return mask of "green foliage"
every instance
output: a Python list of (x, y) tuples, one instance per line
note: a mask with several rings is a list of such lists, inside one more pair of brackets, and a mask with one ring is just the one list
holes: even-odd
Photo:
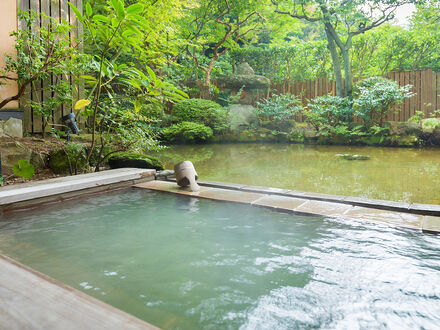
[(352, 101), (346, 98), (328, 95), (315, 98), (312, 102), (308, 104), (307, 109), (304, 114), (307, 118), (308, 122), (318, 130), (321, 130), (326, 127), (332, 127), (343, 126), (353, 121), (353, 112)]
[(248, 62), (257, 74), (265, 76), (269, 78), (276, 83), (288, 80), (301, 80), (314, 79), (331, 74), (331, 69), (329, 60), (328, 59), (329, 55), (325, 40), (319, 40), (307, 41), (294, 38), (288, 43), (284, 43), (280, 45), (260, 46), (254, 46), (231, 49), (231, 57), (234, 64), (240, 63), (244, 61)]
[(61, 174), (65, 174), (67, 173), (72, 175), (77, 173), (79, 169), (83, 168), (86, 164), (87, 153), (83, 145), (79, 143), (72, 142), (68, 142), (59, 149), (53, 152), (49, 156), (49, 166), (53, 171), (54, 173)]
[[(143, 15), (147, 10), (148, 3), (141, 2), (126, 6), (123, 0), (112, 0), (105, 3), (100, 2), (95, 11), (91, 5), (86, 4), (86, 10), (83, 16), (70, 2), (69, 4), (80, 22), (84, 24), (89, 43), (94, 50), (95, 56), (91, 62), (93, 71), (89, 75), (83, 76), (89, 89), (89, 97), (92, 102), (90, 107), (85, 109), (82, 114), (89, 119), (92, 132), (92, 144), (87, 155), (86, 165), (92, 156), (95, 142), (94, 136), (97, 127), (100, 137), (102, 151), (107, 143), (116, 143), (125, 148), (132, 147), (138, 149), (157, 148), (158, 144), (148, 126), (147, 120), (139, 112), (145, 104), (180, 101), (186, 98), (186, 94), (160, 78), (149, 65), (140, 65), (135, 61), (118, 62), (118, 58), (123, 54), (143, 53), (145, 45), (145, 31), (149, 31), (150, 27), (148, 22)], [(100, 162), (98, 160), (97, 171)], [(131, 104), (130, 108), (125, 105)]]
[(3, 186), (4, 184), (3, 174), (2, 176), (0, 173), (0, 186)]
[(216, 133), (223, 133), (228, 127), (228, 113), (217, 103), (213, 101), (202, 99), (188, 99), (174, 105), (172, 112), (173, 116), (180, 122), (193, 122), (202, 124), (211, 128)]
[[(39, 17), (34, 11), (28, 12), (19, 11), (18, 18), (23, 22), (24, 28), (10, 34), (16, 40), (15, 46), (16, 54), (5, 56), (5, 65), (0, 71), (0, 83), (17, 80), (19, 93), (15, 96), (20, 100), (27, 90), (33, 92), (33, 101), (29, 103), (35, 113), (43, 116), (43, 129), (49, 123), (54, 113), (60, 110), (60, 106), (63, 102), (72, 103), (73, 88), (67, 81), (71, 76), (75, 82), (81, 73), (87, 68), (88, 56), (79, 52), (71, 43), (70, 35), (73, 34), (73, 26), (63, 20), (60, 23), (57, 19), (47, 16), (43, 13)], [(11, 97), (0, 101), (0, 108), (12, 101)], [(41, 21), (41, 26), (37, 31), (34, 27)], [(40, 100), (41, 94), (45, 95), (44, 101)]]
[(214, 134), (211, 128), (199, 123), (191, 122), (184, 121), (166, 128), (163, 131), (164, 138), (168, 141), (173, 142), (186, 143), (190, 143), (205, 142)]
[(29, 179), (33, 177), (34, 173), (34, 168), (30, 163), (25, 160), (18, 160), (18, 161), (12, 168), (12, 172), (16, 175), (23, 178)]
[(426, 116), (425, 115), (423, 111), (415, 111), (415, 114), (408, 119), (408, 123), (409, 122), (421, 123), (422, 119)]
[(257, 102), (257, 106), (256, 111), (261, 120), (270, 120), (285, 121), (293, 118), (298, 112), (302, 110), (302, 104), (300, 99), (294, 95), (288, 94), (276, 95), (275, 93), (271, 98), (263, 99), (263, 102)]
[(354, 90), (354, 101), (353, 105), (356, 111), (355, 114), (364, 121), (365, 125), (369, 127), (373, 125), (383, 126), (383, 122), (390, 111), (396, 110), (397, 106), (401, 104), (405, 98), (409, 98), (413, 95), (410, 91), (412, 85), (400, 86), (395, 82), (381, 77), (371, 77), (357, 83)]

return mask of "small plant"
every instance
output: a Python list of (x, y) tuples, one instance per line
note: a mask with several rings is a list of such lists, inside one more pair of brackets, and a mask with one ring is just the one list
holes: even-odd
[(256, 111), (257, 115), (263, 120), (270, 120), (285, 121), (293, 118), (298, 112), (302, 110), (302, 106), (301, 102), (298, 97), (290, 94), (284, 94), (282, 95), (273, 95), (271, 98), (265, 99), (261, 102), (257, 102), (257, 106)]
[(423, 111), (415, 111), (415, 114), (408, 119), (408, 123), (409, 122), (421, 123), (422, 119), (426, 116), (425, 115)]
[(309, 123), (318, 130), (322, 130), (326, 127), (332, 126), (331, 127), (343, 126), (353, 121), (353, 112), (352, 101), (346, 98), (328, 95), (315, 98), (308, 104), (308, 108), (304, 113)]
[(397, 106), (401, 104), (405, 98), (412, 97), (414, 94), (410, 92), (412, 85), (400, 86), (395, 82), (381, 77), (371, 77), (357, 83), (354, 89), (354, 101), (353, 105), (356, 111), (355, 115), (363, 120), (365, 125), (369, 127), (370, 126), (377, 125), (383, 127), (384, 120), (391, 111), (397, 111)]
[(29, 179), (33, 177), (34, 173), (34, 167), (30, 163), (25, 160), (18, 160), (18, 161), (12, 168), (12, 172), (16, 175), (23, 178)]
[(213, 134), (212, 129), (202, 124), (191, 122), (181, 122), (173, 125), (164, 129), (163, 134), (166, 140), (173, 142), (189, 142), (187, 143), (203, 142), (209, 139)]

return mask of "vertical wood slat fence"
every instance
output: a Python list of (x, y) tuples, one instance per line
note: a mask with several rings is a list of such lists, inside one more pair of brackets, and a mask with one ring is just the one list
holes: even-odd
[[(418, 111), (422, 111), (427, 118), (433, 111), (440, 109), (440, 72), (434, 72), (431, 69), (425, 70), (398, 72), (391, 72), (386, 77), (397, 82), (401, 86), (408, 85), (412, 85), (411, 91), (416, 95), (405, 100), (396, 113), (389, 113), (387, 121), (406, 121)], [(315, 80), (285, 82), (273, 85), (274, 94), (284, 94), (288, 93), (299, 96), (301, 99), (304, 106), (313, 98), (329, 94), (336, 95), (336, 89), (335, 82), (329, 80), (326, 76)], [(300, 113), (295, 120), (303, 121), (304, 117)], [(355, 83), (360, 79), (354, 78)], [(265, 98), (265, 95), (260, 96)]]
[[(82, 26), (78, 21), (75, 15), (67, 3), (69, 0), (17, 0), (17, 8), (24, 11), (34, 11), (38, 14), (43, 13), (59, 20), (63, 19), (75, 26), (70, 36), (73, 45), (76, 38), (77, 39), (82, 32)], [(32, 91), (28, 88), (25, 95), (20, 102), (20, 107), (23, 111), (24, 132), (29, 133), (41, 133), (43, 130), (43, 119), (31, 109), (28, 104), (29, 101), (45, 101), (53, 95), (38, 91)], [(78, 99), (83, 93), (83, 86), (75, 84), (72, 80), (72, 77), (59, 77), (53, 76), (44, 81), (41, 87), (56, 83), (58, 79), (69, 82), (74, 88), (74, 99)], [(71, 112), (73, 108), (73, 104), (64, 104), (56, 111), (53, 112), (52, 124), (61, 124), (61, 117)], [(82, 0), (70, 0), (81, 12), (82, 10)], [(25, 28), (22, 22), (18, 21), (18, 28), (21, 29)], [(31, 28), (38, 32), (38, 25)], [(45, 131), (50, 131), (51, 127), (47, 127)], [(46, 22), (38, 22), (40, 26)], [(80, 44), (78, 48), (82, 46)]]

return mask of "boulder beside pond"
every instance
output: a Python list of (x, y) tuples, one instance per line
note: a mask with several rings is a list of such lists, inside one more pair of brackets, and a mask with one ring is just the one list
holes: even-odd
[(113, 155), (109, 157), (108, 161), (109, 165), (112, 169), (129, 167), (134, 168), (140, 168), (160, 170), (164, 170), (164, 167), (161, 161), (157, 158), (152, 156), (148, 156), (143, 154), (128, 152), (121, 152)]

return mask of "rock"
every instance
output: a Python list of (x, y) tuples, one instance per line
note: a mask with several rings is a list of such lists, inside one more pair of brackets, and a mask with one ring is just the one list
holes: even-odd
[(22, 138), (23, 136), (23, 132), (22, 121), (21, 119), (13, 118), (9, 118), (3, 125), (3, 135), (6, 136)]
[(5, 137), (3, 126), (4, 126), (4, 121), (0, 121), (0, 137)]
[(440, 127), (440, 123), (439, 119), (435, 118), (428, 118), (422, 120), (422, 132), (425, 134), (432, 134), (435, 128)]
[(352, 154), (337, 154), (336, 156), (342, 159), (349, 160), (369, 160), (370, 158), (371, 157), (366, 155)]
[(400, 135), (418, 135), (422, 132), (422, 128), (420, 124), (415, 122), (399, 122), (397, 126), (397, 134)]
[[(398, 134), (398, 127), (400, 123), (401, 122), (393, 121), (388, 121), (384, 123), (384, 127), (388, 127), (389, 129), (390, 134), (394, 134), (392, 135)], [(357, 125), (359, 124), (357, 123), (356, 123)]]
[(269, 79), (263, 76), (255, 75), (230, 75), (228, 76), (220, 76), (218, 79), (218, 83), (221, 88), (239, 89), (245, 85), (245, 89), (265, 89), (269, 87), (271, 83)]
[(162, 171), (158, 171), (156, 174), (156, 178), (160, 178), (167, 179), (169, 177), (173, 177), (175, 176), (175, 172), (172, 170), (164, 170)]
[(258, 118), (255, 112), (255, 108), (251, 105), (245, 105), (235, 104), (230, 106), (229, 110), (230, 116), (229, 116), (231, 131), (235, 133), (238, 133), (254, 125), (258, 125)]
[(266, 122), (260, 122), (260, 125), (265, 128), (267, 128), (271, 130), (275, 130), (280, 132), (284, 132), (288, 133), (292, 131), (292, 130), (295, 126), (295, 121), (293, 120), (282, 120), (284, 121), (278, 120), (270, 120)]
[(46, 167), (47, 155), (41, 154), (37, 152), (33, 151), (32, 152), (29, 163), (36, 169), (42, 169)]
[(403, 147), (413, 147), (418, 145), (419, 144), (419, 140), (417, 136), (411, 135), (409, 136), (400, 136), (396, 138), (395, 142), (398, 146)]
[(164, 167), (162, 163), (158, 158), (137, 153), (127, 152), (121, 152), (110, 156), (108, 161), (109, 165), (112, 169), (128, 167), (153, 169), (160, 170), (164, 170)]
[(239, 75), (255, 75), (255, 73), (251, 66), (246, 62), (241, 62), (237, 67), (236, 74)]
[(30, 162), (33, 151), (22, 144), (18, 142), (8, 142), (4, 143), (2, 142), (0, 146), (2, 173), (8, 175), (12, 173), (11, 168), (21, 159)]

